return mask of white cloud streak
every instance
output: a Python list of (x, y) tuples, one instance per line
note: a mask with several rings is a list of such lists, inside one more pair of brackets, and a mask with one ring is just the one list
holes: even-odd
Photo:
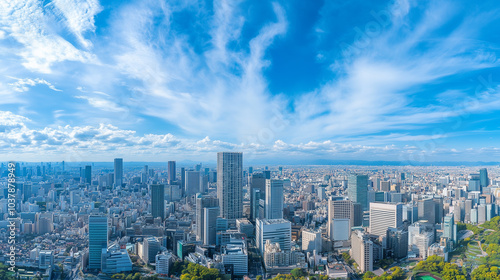
[[(166, 147), (191, 151), (212, 151), (226, 148), (247, 150), (254, 153), (271, 152), (315, 153), (319, 156), (322, 150), (332, 154), (363, 153), (373, 154), (393, 149), (391, 143), (438, 140), (453, 135), (454, 131), (433, 135), (415, 135), (409, 130), (426, 127), (468, 114), (500, 110), (500, 91), (496, 83), (474, 95), (469, 88), (457, 86), (453, 91), (453, 96), (470, 96), (458, 106), (440, 102), (441, 97), (451, 93), (427, 92), (420, 89), (430, 84), (439, 84), (443, 79), (499, 65), (496, 50), (485, 43), (471, 40), (495, 15), (494, 11), (460, 17), (451, 2), (418, 3), (414, 1), (400, 0), (383, 11), (387, 21), (377, 32), (366, 32), (358, 41), (348, 42), (351, 46), (340, 59), (321, 52), (321, 61), (331, 61), (332, 78), (312, 91), (294, 96), (269, 91), (269, 80), (265, 72), (273, 63), (268, 51), (275, 42), (286, 36), (290, 26), (285, 7), (276, 3), (269, 5), (274, 15), (249, 34), (243, 34), (247, 23), (241, 1), (215, 0), (210, 14), (197, 1), (185, 2), (141, 1), (126, 3), (116, 9), (108, 19), (107, 33), (100, 40), (113, 43), (99, 44), (94, 50), (95, 17), (103, 9), (97, 0), (56, 0), (44, 6), (38, 0), (0, 2), (0, 38), (14, 39), (17, 45), (5, 48), (21, 57), (23, 66), (32, 72), (47, 73), (36, 79), (21, 79), (8, 84), (16, 92), (28, 91), (30, 87), (42, 84), (56, 91), (56, 87), (48, 82), (67, 79), (81, 91), (68, 98), (86, 101), (76, 105), (78, 112), (68, 110), (86, 121), (92, 118), (87, 112), (100, 112), (91, 126), (48, 126), (42, 131), (34, 131), (23, 125), (16, 128), (17, 134), (4, 135), (6, 143), (36, 143), (54, 148), (75, 146), (111, 150), (126, 146), (155, 148)], [(159, 118), (181, 129), (188, 139), (175, 137), (170, 134), (137, 136), (135, 132), (117, 129), (117, 114), (128, 120), (145, 115)], [(180, 12), (192, 13), (197, 16), (190, 31), (178, 29)], [(67, 68), (58, 66), (67, 61), (76, 62), (78, 71), (66, 73)], [(416, 104), (415, 100), (418, 94), (429, 94), (427, 105)], [(329, 26), (318, 26), (314, 29), (323, 36)], [(98, 125), (107, 116), (115, 126)], [(0, 81), (0, 94), (4, 93), (7, 86)], [(448, 32), (441, 27), (454, 25)], [(65, 112), (56, 112), (53, 116), (62, 116)]]
[(43, 79), (38, 78), (32, 79), (28, 78), (20, 79), (12, 77), (9, 78), (15, 79), (18, 81), (9, 84), (12, 88), (15, 91), (20, 92), (24, 92), (28, 91), (30, 87), (33, 87), (40, 84), (45, 85), (54, 91), (59, 91), (57, 92), (63, 91), (58, 89), (53, 85), (49, 82)]
[(59, 11), (60, 10), (66, 21), (69, 29), (76, 37), (81, 44), (86, 48), (90, 48), (92, 44), (90, 40), (85, 39), (84, 34), (87, 32), (94, 32), (96, 28), (94, 18), (102, 9), (98, 0), (54, 0), (53, 2)]
[[(359, 159), (360, 155), (364, 160), (378, 160), (382, 158), (396, 161), (401, 159), (401, 155), (424, 155), (429, 160), (441, 160), (441, 156), (449, 154), (451, 149), (437, 149), (429, 151), (410, 146), (397, 146), (391, 145), (379, 146), (355, 144), (336, 143), (332, 141), (312, 141), (296, 144), (291, 144), (281, 140), (277, 140), (271, 145), (262, 145), (258, 143), (243, 143), (237, 144), (219, 140), (213, 140), (208, 137), (198, 140), (177, 137), (171, 134), (146, 134), (141, 136), (132, 130), (126, 130), (107, 124), (101, 124), (97, 126), (74, 126), (66, 125), (33, 129), (28, 126), (33, 122), (25, 117), (7, 111), (0, 111), (0, 160), (5, 160), (14, 153), (20, 155), (15, 160), (34, 160), (33, 154), (36, 160), (46, 160), (89, 161), (108, 160), (114, 156), (122, 156), (132, 161), (150, 160), (163, 162), (163, 158), (181, 157), (185, 159), (213, 161), (217, 151), (242, 151), (247, 159), (253, 155), (257, 155), (251, 159), (258, 159), (273, 157), (279, 157), (282, 161), (303, 159), (305, 156), (308, 160), (337, 158), (344, 159)], [(460, 150), (460, 154), (474, 154), (478, 157), (494, 154), (500, 155), (500, 149), (493, 147), (488, 148)]]
[(39, 1), (33, 0), (25, 1), (0, 1), (0, 9), (2, 12), (0, 19), (0, 24), (5, 32), (23, 46), (20, 48), (15, 47), (10, 50), (24, 59), (22, 65), (29, 70), (42, 73), (51, 73), (51, 66), (56, 63), (66, 61), (92, 62), (96, 60), (95, 56), (89, 52), (80, 50), (55, 32), (49, 23), (53, 23), (47, 9), (44, 9)]

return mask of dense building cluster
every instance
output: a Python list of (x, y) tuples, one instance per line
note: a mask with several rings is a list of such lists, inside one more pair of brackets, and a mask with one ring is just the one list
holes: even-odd
[[(288, 273), (297, 268), (335, 278), (357, 278), (357, 272), (383, 272), (380, 262), (389, 259), (396, 263), (412, 260), (424, 260), (433, 255), (443, 257), (446, 262), (461, 240), (471, 236), (471, 231), (456, 226), (461, 224), (480, 225), (499, 215), (500, 177), (499, 167), (479, 168), (474, 167), (326, 166), (244, 166), (243, 153), (219, 152), (216, 165), (177, 166), (176, 162), (142, 164), (125, 162), (119, 158), (110, 163), (16, 163), (15, 217), (10, 219), (8, 211), (7, 168), (3, 163), (0, 190), (0, 238), (7, 241), (9, 224), (13, 219), (17, 235), (16, 267), (26, 269), (18, 273), (29, 278), (37, 275), (46, 278), (63, 276), (69, 279), (104, 279), (118, 273), (156, 274), (160, 277), (171, 277), (174, 262), (186, 261), (217, 269), (223, 275), (239, 278), (246, 276), (254, 279), (259, 275), (266, 278), (279, 273)], [(0, 262), (8, 262), (9, 245), (4, 241), (0, 245)], [(352, 263), (340, 256), (349, 253)]]

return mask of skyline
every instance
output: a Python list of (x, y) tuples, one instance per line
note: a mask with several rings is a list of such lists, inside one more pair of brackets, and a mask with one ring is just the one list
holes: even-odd
[(410, 163), (451, 162), (500, 162), (500, 76), (499, 61), (500, 8), (494, 0), (479, 3), (453, 2), (377, 1), (360, 5), (358, 1), (340, 4), (325, 2), (307, 3), (279, 1), (271, 3), (255, 3), (248, 1), (180, 2), (144, 1), (73, 1), (55, 0), (44, 4), (36, 1), (0, 3), (0, 37), (0, 148), (2, 161), (109, 161), (116, 157), (123, 157), (125, 161), (176, 161), (214, 162), (216, 151), (244, 152), (244, 161), (275, 162), (278, 157), (283, 165), (302, 161), (384, 161)]

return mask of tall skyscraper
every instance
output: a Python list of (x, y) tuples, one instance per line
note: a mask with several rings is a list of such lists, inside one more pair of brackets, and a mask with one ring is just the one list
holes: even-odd
[(334, 200), (330, 199), (328, 203), (328, 225), (327, 232), (328, 230), (328, 235), (333, 241), (333, 221), (340, 219), (344, 220), (347, 219), (348, 221), (349, 231), (352, 226), (354, 226), (354, 205), (352, 201), (348, 200)]
[(89, 218), (89, 269), (96, 270), (101, 270), (101, 257), (103, 248), (107, 248), (108, 244), (108, 220), (107, 216), (91, 215)]
[(480, 168), (480, 183), (481, 191), (489, 185), (489, 181), (487, 169), (486, 168), (482, 168), (481, 170)]
[(253, 222), (254, 221), (258, 218), (262, 218), (264, 217), (260, 217), (259, 212), (260, 205), (261, 193), (260, 189), (251, 189), (250, 208), (250, 218)]
[(435, 203), (433, 199), (431, 198), (423, 198), (425, 199), (418, 200), (417, 204), (418, 206), (418, 214), (419, 220), (425, 220), (432, 224), (436, 223), (436, 219), (435, 214), (436, 214)]
[(444, 212), (443, 197), (437, 196), (436, 196), (433, 198), (435, 210), (435, 216), (434, 214), (435, 219), (435, 223), (442, 223), (443, 221)]
[(472, 210), (473, 204), (471, 199), (467, 199), (466, 201), (465, 199), (465, 212), (464, 219), (465, 223), (470, 223), (472, 220), (471, 214)]
[(406, 220), (410, 222), (410, 223), (414, 223), (418, 221), (418, 208), (416, 205), (410, 204), (405, 204), (407, 205), (403, 205), (403, 221)]
[[(23, 200), (23, 202), (26, 202), (32, 195), (32, 184), (31, 182), (29, 183), (27, 182), (23, 184), (21, 183), (17, 184), (17, 188), (22, 190)], [(7, 196), (6, 194), (5, 196)]]
[(283, 192), (283, 181), (281, 180), (267, 179), (266, 182), (265, 210), (266, 214), (266, 219), (283, 219), (283, 199), (284, 201)]
[(216, 244), (216, 229), (217, 219), (220, 213), (220, 208), (218, 207), (207, 207), (203, 208), (203, 210), (204, 214), (203, 219), (204, 219), (203, 226), (203, 244), (208, 245), (212, 245)]
[(184, 198), (185, 194), (185, 168), (183, 167), (182, 166), (180, 170), (181, 178), (181, 183), (182, 195)]
[(360, 270), (363, 272), (369, 271), (373, 271), (374, 254), (373, 251), (373, 242), (369, 239), (368, 235), (361, 231), (357, 230), (351, 233), (351, 249), (350, 254), (355, 261), (358, 265)]
[(148, 237), (143, 240), (142, 252), (139, 252), (140, 257), (142, 254), (142, 260), (148, 264), (155, 262), (156, 258), (156, 256), (160, 251), (161, 249), (160, 244), (157, 238), (155, 237)]
[[(199, 241), (204, 241), (204, 227), (205, 229), (204, 223), (205, 219), (204, 214), (204, 209), (206, 208), (210, 208), (217, 207), (219, 204), (219, 200), (215, 197), (204, 195), (198, 193), (196, 199), (196, 219), (197, 231), (196, 233), (198, 242)], [(216, 217), (220, 215), (220, 213), (216, 216)]]
[(394, 258), (399, 259), (407, 257), (408, 253), (408, 231), (403, 228), (398, 229), (394, 228), (388, 228), (387, 233), (387, 248), (390, 254)]
[(221, 209), (221, 216), (226, 219), (233, 220), (243, 217), (243, 182), (242, 178), (243, 172), (243, 157), (242, 153), (236, 152), (219, 152), (217, 155), (217, 196), (219, 200), (219, 205)]
[(475, 191), (481, 191), (481, 183), (480, 174), (470, 174), (470, 176), (469, 185), (467, 190), (470, 192)]
[(121, 187), (123, 183), (123, 159), (121, 158), (115, 158), (114, 161), (114, 181), (115, 187), (117, 187), (121, 188)]
[(151, 211), (153, 218), (159, 217), (163, 220), (165, 217), (165, 186), (162, 184), (152, 184), (151, 187)]
[(92, 179), (91, 174), (91, 166), (89, 165), (87, 166), (85, 166), (85, 183), (91, 184), (92, 183), (91, 180)]
[(445, 237), (454, 242), (454, 245), (456, 245), (457, 239), (457, 226), (454, 221), (454, 216), (453, 214), (449, 214), (444, 217), (443, 230), (443, 237)]
[(368, 202), (368, 195), (367, 197), (368, 189), (368, 176), (366, 175), (354, 174), (350, 174), (348, 181), (348, 196), (350, 200), (356, 203), (360, 203), (363, 211), (367, 211), (369, 207)]
[(200, 189), (200, 177), (201, 175), (199, 171), (185, 171), (185, 194), (186, 196), (190, 196), (194, 195), (199, 192), (203, 193)]
[(168, 161), (168, 176), (169, 184), (170, 184), (175, 181), (176, 181), (176, 162), (174, 161)]
[(262, 173), (251, 173), (253, 174), (249, 175), (249, 181), (250, 189), (258, 189), (262, 192), (261, 193), (263, 197), (265, 193), (266, 181), (265, 175)]
[[(402, 225), (402, 213), (403, 205), (398, 203), (399, 204), (391, 203), (370, 203), (370, 234), (376, 235), (385, 239), (387, 232), (388, 227), (396, 228), (400, 228)], [(384, 240), (383, 245), (386, 244)]]
[(141, 182), (143, 183), (147, 183), (149, 178), (149, 174), (148, 165), (145, 165), (143, 169), (143, 171), (141, 175)]

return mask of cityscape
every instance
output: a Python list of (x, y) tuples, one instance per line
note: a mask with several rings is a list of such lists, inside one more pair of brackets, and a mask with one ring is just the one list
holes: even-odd
[[(379, 166), (247, 166), (241, 152), (217, 152), (215, 166), (201, 163), (191, 166), (178, 166), (176, 161), (146, 165), (128, 162), (116, 157), (112, 163), (2, 163), (1, 213), (1, 257), (6, 273), (9, 267), (15, 267), (14, 279), (157, 279), (184, 278), (190, 263), (210, 269), (211, 276), (202, 277), (266, 279), (288, 274), (298, 277), (311, 276), (321, 279), (363, 279), (379, 277), (386, 279), (404, 279), (408, 277), (440, 277), (434, 279), (466, 279), (477, 276), (479, 269), (495, 274), (500, 259), (498, 253), (500, 210), (496, 199), (500, 194), (500, 167)], [(432, 262), (451, 264), (437, 269), (430, 269)], [(16, 242), (7, 242), (12, 235)]]
[(312, 1), (290, 0), (1, 0), (0, 5), (0, 280), (337, 280), (500, 280), (500, 2), (496, 0), (382, 0)]

